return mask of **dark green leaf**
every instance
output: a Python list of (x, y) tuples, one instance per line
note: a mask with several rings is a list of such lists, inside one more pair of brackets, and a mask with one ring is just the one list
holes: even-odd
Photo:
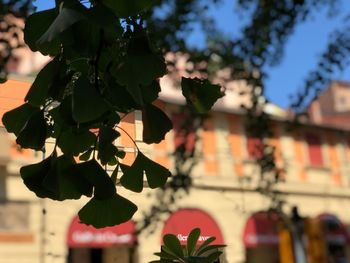
[(37, 43), (38, 39), (46, 32), (55, 19), (58, 13), (57, 9), (50, 9), (43, 11), (34, 13), (27, 18), (24, 30), (24, 39), (26, 43), (32, 51), (39, 51), (46, 55), (57, 55), (60, 51), (60, 44), (57, 40), (52, 43), (47, 45), (43, 45), (38, 48)]
[(94, 226), (96, 228), (100, 228), (117, 225), (127, 221), (131, 219), (134, 214), (137, 210), (137, 206), (130, 201), (117, 194), (116, 194), (108, 199), (101, 200), (93, 198), (80, 210), (78, 214), (81, 222), (85, 224)]
[(126, 155), (126, 152), (122, 150), (119, 150), (118, 148), (118, 152), (116, 154), (117, 157), (121, 159), (124, 159)]
[(69, 70), (71, 70), (75, 72), (79, 72), (85, 75), (88, 75), (90, 70), (91, 65), (89, 64), (89, 60), (86, 58), (80, 58), (70, 62), (69, 65)]
[(196, 250), (194, 254), (197, 255), (198, 255), (198, 254), (201, 250), (205, 248), (217, 238), (213, 236), (211, 237), (210, 237), (201, 244)]
[(23, 148), (28, 148), (36, 150), (42, 150), (45, 144), (45, 141), (47, 137), (47, 131), (46, 122), (44, 118), (44, 112), (42, 111), (37, 111), (31, 115), (17, 137), (16, 142)]
[(118, 164), (118, 161), (116, 157), (112, 157), (108, 162), (107, 165), (112, 166), (114, 166)]
[[(111, 9), (100, 3), (99, 4), (94, 6), (90, 9), (89, 10), (89, 19), (94, 23), (100, 26), (101, 27), (107, 27), (113, 25), (120, 25), (117, 21), (118, 19)], [(120, 27), (120, 33), (122, 33), (122, 29)]]
[(190, 233), (187, 240), (187, 254), (188, 256), (192, 256), (192, 254), (197, 244), (198, 239), (200, 235), (200, 229), (198, 228), (194, 228)]
[(160, 82), (155, 80), (149, 85), (142, 87), (141, 89), (143, 97), (143, 100), (145, 104), (151, 103), (157, 99), (158, 99), (158, 95), (161, 90), (159, 83)]
[(44, 198), (50, 198), (55, 200), (78, 199), (83, 195), (91, 196), (92, 192), (92, 185), (77, 174), (72, 173), (70, 168), (74, 165), (74, 161), (63, 156), (57, 157), (53, 155), (39, 163), (22, 167), (20, 171), (21, 176), (26, 186), (39, 197)]
[(61, 103), (58, 108), (58, 112), (57, 113), (54, 117), (54, 121), (58, 123), (59, 123), (59, 125), (63, 127), (68, 126), (77, 126), (77, 122), (73, 119), (73, 109), (72, 103), (73, 105), (73, 99), (71, 95), (66, 97), (65, 97), (63, 101)]
[(150, 188), (155, 188), (163, 186), (166, 182), (168, 177), (171, 176), (170, 171), (162, 166), (146, 157), (145, 155), (139, 152), (133, 164), (129, 166), (122, 164), (120, 164), (123, 175), (120, 180), (121, 184), (126, 188), (132, 191), (139, 192), (143, 191), (143, 183), (144, 173), (146, 174), (147, 180)]
[(75, 86), (73, 92), (73, 106), (72, 104), (73, 112), (73, 119), (79, 123), (82, 123), (92, 121), (100, 117), (107, 111), (107, 107), (105, 102), (100, 94), (96, 89), (94, 85), (91, 84), (87, 76), (82, 76), (75, 82)]
[[(175, 258), (177, 259), (175, 260), (179, 260), (179, 256), (177, 256), (175, 252), (171, 249), (164, 245), (162, 246), (161, 247), (161, 252), (168, 254), (166, 255), (170, 255)], [(162, 257), (162, 260), (166, 260), (168, 259), (163, 259)]]
[(217, 262), (217, 260), (220, 256), (223, 253), (220, 251), (216, 251), (205, 257), (204, 262), (205, 263), (210, 263)]
[(113, 71), (117, 80), (120, 85), (126, 86), (128, 91), (138, 105), (144, 105), (143, 94), (142, 90), (149, 85), (156, 79), (162, 77), (166, 72), (166, 65), (163, 57), (155, 53), (151, 48), (147, 36), (134, 37), (129, 44), (127, 55), (122, 63), (115, 65)]
[(202, 248), (198, 249), (197, 254), (198, 256), (202, 255), (207, 252), (211, 250), (217, 250), (218, 248), (222, 248), (226, 246), (224, 245), (209, 245), (205, 247), (200, 247)]
[(208, 80), (203, 80), (196, 78), (191, 79), (182, 77), (182, 92), (188, 103), (194, 107), (198, 113), (207, 113), (218, 99), (224, 96), (220, 89), (220, 86), (211, 84)]
[(26, 103), (10, 111), (6, 112), (3, 116), (2, 121), (5, 127), (8, 132), (13, 133), (17, 136), (18, 136), (20, 132), (26, 124), (28, 120), (33, 114), (38, 112), (40, 109), (31, 105), (27, 103)]
[(72, 168), (75, 164), (74, 158), (68, 158), (63, 155), (57, 158), (53, 158), (51, 162), (51, 166), (42, 183), (43, 187), (52, 193), (49, 198), (60, 201), (68, 199), (79, 199), (83, 194), (87, 196), (92, 196), (92, 185), (83, 177), (78, 174), (74, 173)]
[(112, 45), (115, 40), (117, 37), (122, 35), (123, 31), (123, 29), (120, 24), (119, 20), (111, 10), (102, 4), (100, 3), (89, 10), (90, 12), (89, 20), (93, 23), (99, 28), (103, 28), (104, 34), (104, 44), (107, 45)]
[(102, 200), (109, 199), (115, 195), (116, 191), (115, 186), (113, 182), (104, 169), (93, 159), (93, 160), (87, 162), (76, 164), (75, 169), (76, 173), (85, 178), (90, 184), (94, 186), (94, 199), (98, 200)]
[(206, 262), (206, 258), (205, 257), (189, 256), (190, 257), (185, 257), (186, 263), (202, 263)]
[(165, 246), (176, 255), (181, 258), (185, 257), (184, 256), (183, 250), (179, 240), (178, 239), (175, 235), (171, 234), (166, 234), (165, 236), (164, 234), (163, 241)]
[(117, 178), (119, 170), (120, 164), (114, 169), (114, 170), (111, 175), (111, 179), (114, 184), (116, 184), (117, 180)]
[(116, 126), (114, 125), (119, 124), (121, 119), (119, 115), (116, 111), (111, 110), (104, 118), (103, 121), (104, 124), (110, 126)]
[(67, 30), (60, 34), (59, 38), (65, 47), (64, 52), (65, 57), (70, 60), (74, 60), (78, 58), (85, 58), (91, 56), (91, 54), (96, 54), (100, 41), (100, 28), (88, 20), (84, 19), (85, 20), (78, 21)]
[(32, 191), (39, 197), (43, 198), (51, 196), (52, 194), (51, 192), (42, 186), (42, 183), (45, 177), (51, 168), (51, 165), (52, 157), (50, 157), (38, 163), (25, 166), (24, 166), (20, 169), (20, 173), (24, 183), (27, 187), (28, 189)]
[(122, 17), (127, 17), (136, 15), (143, 11), (150, 8), (159, 2), (159, 0), (101, 0), (104, 4), (115, 12), (117, 16)]
[(79, 130), (65, 129), (61, 134), (58, 140), (58, 145), (61, 149), (64, 154), (72, 155), (76, 156), (81, 153), (85, 151), (90, 149), (90, 147), (94, 144), (96, 140), (96, 136), (91, 132), (87, 130), (83, 129)]
[(117, 147), (113, 144), (116, 138), (117, 139), (120, 135), (120, 133), (112, 128), (113, 127), (105, 126), (101, 126), (99, 130), (99, 136), (98, 153), (98, 157), (103, 165), (104, 165), (108, 163), (114, 158), (118, 151)]
[(121, 176), (120, 181), (121, 185), (125, 187), (125, 188), (135, 192), (142, 192), (143, 188), (143, 184), (144, 172), (141, 162), (137, 162), (137, 157), (136, 159), (132, 165), (133, 166), (129, 166), (122, 164), (120, 164), (121, 169), (123, 173), (122, 178)]
[(137, 107), (137, 105), (132, 97), (126, 89), (125, 87), (121, 86), (111, 79), (107, 84), (103, 92), (104, 97), (108, 100), (112, 107), (119, 112), (123, 112), (125, 113)]
[(50, 62), (40, 71), (36, 77), (36, 78), (28, 92), (25, 98), (25, 101), (35, 106), (39, 107), (45, 104), (50, 88), (54, 80), (58, 70), (61, 63), (60, 63), (59, 59), (56, 58)]
[(86, 161), (90, 160), (92, 152), (93, 152), (93, 148), (91, 148), (79, 156), (79, 160), (82, 161)]
[(147, 104), (142, 110), (143, 133), (143, 141), (149, 144), (154, 143), (158, 143), (164, 139), (167, 132), (172, 129), (172, 123), (168, 116), (160, 109), (152, 104)]
[(50, 126), (54, 125), (51, 127), (52, 131), (50, 131), (50, 136), (57, 139), (61, 134), (63, 130), (68, 129), (73, 126), (74, 127), (78, 126), (76, 122), (72, 119), (72, 101), (71, 96), (67, 96), (60, 104), (60, 105), (50, 110), (49, 110), (48, 114), (53, 122)]
[(3, 72), (0, 72), (0, 84), (1, 84), (5, 83), (8, 79), (7, 78), (7, 74)]
[(58, 38), (61, 33), (62, 33), (74, 24), (81, 20), (86, 19), (86, 16), (80, 12), (71, 8), (63, 7), (55, 19), (50, 26), (42, 36), (41, 36), (37, 42), (37, 45), (41, 46), (48, 43), (51, 43)]
[(163, 250), (165, 249), (161, 249), (161, 252), (157, 253), (154, 253), (154, 255), (158, 256), (162, 259), (165, 259), (174, 260), (178, 259), (178, 257), (172, 254), (170, 254), (165, 251)]
[(137, 158), (141, 159), (142, 166), (143, 166), (145, 171), (149, 187), (151, 188), (155, 188), (163, 186), (171, 175), (170, 171), (164, 167), (148, 158), (140, 152), (139, 151)]

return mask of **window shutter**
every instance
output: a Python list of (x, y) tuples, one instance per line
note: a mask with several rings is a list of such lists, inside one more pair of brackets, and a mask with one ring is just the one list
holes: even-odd
[(192, 153), (194, 149), (195, 143), (195, 133), (193, 128), (193, 124), (189, 121), (186, 118), (185, 114), (177, 113), (172, 115), (173, 126), (174, 136), (174, 145), (176, 150), (180, 147), (184, 147), (185, 152), (190, 153)]
[(249, 157), (250, 158), (256, 160), (262, 158), (263, 154), (263, 145), (260, 138), (252, 137), (248, 137), (247, 140), (247, 149)]
[(323, 166), (323, 159), (321, 147), (321, 142), (320, 137), (314, 134), (307, 134), (306, 137), (306, 139), (308, 146), (309, 157), (310, 165), (315, 166)]

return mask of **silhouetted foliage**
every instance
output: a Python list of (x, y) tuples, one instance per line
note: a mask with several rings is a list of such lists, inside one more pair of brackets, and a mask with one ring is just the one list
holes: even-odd
[[(187, 188), (191, 169), (184, 171), (180, 169), (189, 156), (179, 148), (175, 154), (177, 165), (176, 175), (166, 184), (170, 172), (141, 153), (135, 144), (138, 154), (133, 165), (129, 167), (121, 162), (126, 152), (113, 141), (122, 136), (128, 136), (119, 124), (122, 118), (136, 110), (142, 111), (144, 141), (149, 144), (160, 142), (171, 128), (171, 122), (165, 113), (153, 104), (160, 90), (158, 79), (170, 71), (176, 71), (174, 64), (166, 63), (163, 56), (169, 52), (183, 52), (193, 64), (188, 73), (198, 72), (210, 80), (222, 69), (231, 69), (227, 80), (244, 80), (251, 88), (251, 106), (247, 108), (248, 122), (248, 132), (261, 140), (263, 155), (257, 160), (261, 175), (261, 184), (257, 189), (266, 194), (273, 192), (273, 185), (280, 180), (280, 168), (276, 167), (274, 160), (274, 149), (267, 143), (271, 135), (269, 117), (263, 110), (265, 104), (264, 91), (265, 80), (268, 75), (268, 66), (276, 66), (282, 59), (286, 43), (297, 25), (307, 20), (322, 8), (327, 7), (332, 14), (339, 4), (340, 0), (238, 0), (236, 13), (251, 19), (243, 28), (240, 36), (231, 39), (224, 34), (207, 11), (209, 6), (222, 4), (223, 0), (158, 0), (150, 1), (102, 0), (96, 1), (56, 0), (56, 8), (34, 13), (26, 19), (25, 41), (32, 51), (38, 51), (54, 58), (38, 75), (25, 99), (26, 103), (4, 115), (3, 122), (9, 132), (13, 132), (17, 137), (17, 142), (21, 147), (42, 150), (48, 137), (56, 140), (55, 150), (44, 161), (21, 168), (21, 174), (27, 187), (41, 197), (49, 197), (56, 200), (75, 199), (82, 195), (93, 196), (80, 213), (81, 221), (100, 227), (119, 223), (130, 218), (137, 208), (128, 200), (120, 196), (112, 186), (117, 182), (129, 190), (139, 192), (143, 190), (143, 175), (147, 178), (148, 185), (152, 188), (160, 187), (175, 192), (180, 188)], [(335, 69), (344, 69), (349, 53), (349, 31), (345, 27), (334, 34), (315, 71), (307, 78), (304, 89), (296, 96), (292, 106), (301, 113), (306, 99), (316, 96), (330, 78)], [(190, 107), (199, 115), (207, 112), (216, 100), (222, 96), (219, 86), (210, 84), (207, 80), (182, 78), (182, 90)], [(9, 13), (25, 18), (34, 10), (30, 1), (0, 1), (0, 23)], [(186, 38), (192, 31), (194, 23), (199, 24), (206, 39), (205, 49), (189, 46)], [(14, 48), (18, 48), (21, 44), (10, 45), (8, 40), (0, 39), (2, 45), (0, 66), (2, 82), (6, 76), (5, 68)], [(92, 216), (93, 209), (105, 213), (104, 222)], [(1, 23), (1, 32), (10, 32), (13, 25)], [(122, 212), (112, 217), (107, 210), (111, 206)], [(71, 178), (66, 174), (77, 174), (81, 184)], [(113, 173), (111, 177), (107, 174), (107, 166), (112, 167)], [(77, 164), (73, 157), (79, 155), (82, 163)], [(63, 153), (63, 157), (57, 154), (58, 147)], [(118, 171), (123, 171), (123, 176), (118, 178)], [(34, 128), (40, 127), (40, 132), (34, 132)]]

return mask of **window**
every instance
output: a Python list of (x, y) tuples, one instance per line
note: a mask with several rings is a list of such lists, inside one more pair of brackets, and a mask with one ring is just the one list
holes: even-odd
[(174, 136), (174, 141), (175, 149), (186, 152), (187, 153), (192, 153), (194, 149), (195, 143), (195, 132), (194, 132), (192, 120), (188, 118), (186, 118), (185, 114), (177, 113), (172, 115), (173, 124)]
[(323, 159), (321, 147), (321, 142), (320, 137), (315, 134), (314, 134), (309, 133), (305, 136), (308, 147), (309, 160), (310, 164), (310, 165), (315, 166), (319, 166), (317, 167), (323, 166)]
[(0, 205), (0, 231), (2, 232), (6, 232), (21, 231), (28, 230), (29, 226), (29, 218), (28, 216), (29, 212), (29, 208), (28, 203), (16, 202), (1, 202)]
[(250, 159), (258, 160), (258, 159), (262, 158), (262, 157), (264, 153), (263, 145), (261, 139), (256, 137), (248, 137), (247, 140), (247, 147), (248, 155)]
[(347, 102), (346, 97), (342, 96), (341, 95), (338, 99), (338, 103), (343, 106), (347, 104)]

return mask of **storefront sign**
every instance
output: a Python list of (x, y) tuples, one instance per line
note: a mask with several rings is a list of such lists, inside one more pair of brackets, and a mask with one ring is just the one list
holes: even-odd
[(126, 245), (131, 246), (135, 243), (136, 239), (134, 233), (135, 227), (133, 222), (131, 221), (112, 227), (108, 227), (100, 229), (95, 229), (94, 227), (85, 225), (80, 223), (78, 217), (75, 217), (72, 222), (68, 231), (67, 243), (69, 247), (92, 247), (97, 248), (102, 247), (106, 247), (118, 245)]
[(198, 244), (202, 244), (204, 241), (213, 236), (217, 239), (211, 244), (225, 244), (220, 230), (214, 219), (209, 215), (203, 211), (198, 209), (181, 209), (172, 214), (166, 222), (163, 229), (162, 236), (166, 234), (172, 234), (176, 235), (182, 245), (187, 245), (188, 234), (195, 228), (201, 228), (201, 234), (198, 240)]
[[(186, 235), (178, 234), (177, 237), (180, 241), (186, 242), (188, 238), (188, 236)], [(199, 236), (198, 241), (203, 242), (210, 238), (210, 236), (201, 236), (203, 235)]]
[(248, 234), (245, 238), (245, 242), (252, 245), (264, 244), (271, 245), (278, 245), (280, 239), (278, 235), (274, 234), (268, 235), (269, 234), (264, 235), (260, 235), (255, 233), (256, 234)]
[(326, 233), (326, 238), (327, 242), (331, 244), (344, 245), (347, 243), (350, 244), (350, 238), (344, 225), (335, 215), (325, 213), (320, 215), (318, 217), (324, 225)]
[(89, 231), (74, 231), (72, 234), (72, 240), (76, 243), (85, 244), (94, 243), (99, 244), (103, 243), (118, 244), (128, 244), (132, 239), (132, 234), (125, 234), (119, 235), (111, 231), (107, 231), (100, 233), (93, 232)]
[(248, 220), (245, 227), (243, 235), (243, 240), (246, 247), (271, 246), (278, 246), (280, 238), (277, 230), (278, 218), (277, 214), (272, 212), (259, 212), (252, 215)]

